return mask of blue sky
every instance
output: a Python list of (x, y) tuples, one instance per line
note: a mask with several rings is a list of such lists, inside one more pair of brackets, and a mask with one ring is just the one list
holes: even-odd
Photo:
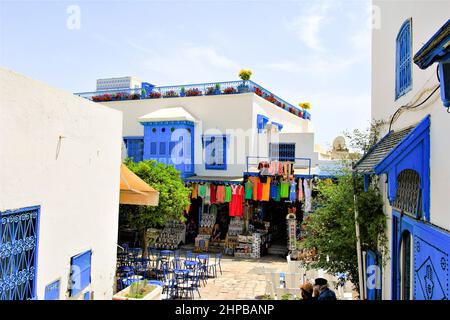
[[(221, 1), (209, 0), (163, 1), (142, 0), (116, 1), (10, 1), (0, 0), (0, 65), (71, 92), (94, 91), (96, 78), (132, 75), (157, 85), (167, 85), (235, 80), (241, 67), (253, 70), (253, 80), (291, 103), (310, 102), (317, 142), (328, 148), (335, 136), (347, 129), (368, 127), (370, 117), (370, 55), (369, 0), (315, 1), (267, 1)], [(66, 11), (71, 4), (80, 7), (80, 29), (69, 29), (66, 24), (71, 15)]]

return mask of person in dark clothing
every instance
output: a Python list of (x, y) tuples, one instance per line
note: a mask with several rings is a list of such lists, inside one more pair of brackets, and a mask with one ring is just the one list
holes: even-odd
[(319, 294), (317, 298), (317, 300), (321, 301), (328, 300), (337, 300), (335, 293), (329, 288), (327, 279), (322, 278), (317, 278), (314, 285), (317, 289)]

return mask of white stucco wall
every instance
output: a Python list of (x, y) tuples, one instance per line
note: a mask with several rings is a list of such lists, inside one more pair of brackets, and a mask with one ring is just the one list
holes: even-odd
[[(387, 133), (390, 117), (401, 106), (407, 104), (416, 104), (424, 100), (438, 83), (436, 76), (437, 63), (425, 70), (422, 70), (413, 63), (412, 68), (412, 90), (395, 101), (395, 72), (396, 38), (401, 26), (407, 18), (412, 18), (412, 56), (416, 53), (437, 31), (448, 19), (450, 10), (450, 1), (384, 1), (376, 0), (372, 3), (379, 9), (380, 17), (380, 29), (374, 29), (372, 33), (372, 118), (378, 120), (384, 120), (383, 134)], [(431, 139), (430, 172), (431, 193), (430, 214), (431, 223), (450, 231), (450, 204), (448, 200), (450, 193), (450, 144), (449, 140), (450, 132), (450, 116), (442, 105), (439, 89), (430, 100), (420, 108), (402, 113), (398, 120), (394, 122), (392, 129), (397, 130), (417, 123), (430, 113), (431, 119), (430, 135)], [(390, 299), (390, 263), (389, 261), (384, 273), (384, 299)], [(391, 217), (391, 208), (387, 203), (386, 208), (386, 214)], [(386, 184), (382, 183), (383, 190), (386, 195)], [(391, 227), (389, 224), (388, 232), (389, 236)]]
[[(170, 98), (107, 102), (102, 104), (123, 112), (123, 136), (143, 136), (143, 127), (138, 121), (139, 117), (162, 108), (182, 107), (197, 120), (195, 127), (195, 148), (194, 153), (195, 171), (198, 176), (241, 176), (246, 169), (246, 155), (267, 155), (267, 147), (258, 147), (258, 139), (262, 136), (257, 134), (256, 120), (257, 114), (264, 114), (272, 121), (284, 124), (283, 133), (288, 132), (312, 132), (312, 126), (310, 122), (293, 115), (252, 93), (245, 94)], [(227, 154), (227, 170), (205, 170), (202, 160), (203, 152), (201, 141), (201, 135), (206, 133), (210, 134), (219, 133), (227, 134), (231, 137)], [(307, 143), (297, 149), (305, 150), (311, 143)], [(311, 149), (307, 154), (313, 153), (313, 143)], [(216, 132), (210, 130), (217, 130)]]
[(57, 279), (61, 280), (60, 299), (66, 299), (71, 257), (92, 249), (92, 282), (90, 288), (95, 299), (108, 299), (112, 298), (116, 260), (120, 179), (122, 120), (121, 113), (46, 85), (10, 71), (0, 68), (0, 188), (0, 211), (37, 205), (41, 206), (40, 219), (37, 278), (37, 298), (43, 300), (45, 286)]

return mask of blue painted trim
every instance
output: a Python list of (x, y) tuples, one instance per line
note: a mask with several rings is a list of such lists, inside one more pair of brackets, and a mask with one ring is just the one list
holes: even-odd
[(257, 125), (256, 123), (257, 131), (258, 133), (262, 133), (265, 128), (265, 127), (269, 121), (269, 119), (268, 117), (261, 114), (258, 114), (257, 117)]
[[(412, 90), (412, 27), (412, 19), (408, 18), (402, 25), (398, 33), (396, 40), (396, 58), (395, 81), (395, 99), (397, 100), (408, 92)], [(402, 52), (406, 55), (401, 57), (402, 51), (401, 53), (400, 47), (402, 42), (407, 42), (406, 52)], [(402, 65), (407, 63), (409, 64), (408, 71), (406, 74), (400, 72)], [(403, 74), (403, 78), (401, 77)]]
[(202, 141), (203, 153), (202, 151), (203, 155), (206, 147), (205, 143), (205, 139), (218, 137), (223, 140), (223, 164), (218, 165), (214, 165), (208, 164), (205, 156), (205, 170), (220, 170), (222, 171), (227, 170), (227, 155), (228, 155), (227, 151), (230, 141), (230, 135), (225, 134), (221, 135), (220, 134), (216, 135), (202, 135)]
[(272, 121), (272, 124), (277, 126), (278, 128), (278, 130), (280, 133), (283, 128), (283, 125), (277, 122)]
[(195, 123), (192, 121), (182, 120), (184, 121), (148, 121), (142, 120), (140, 121), (141, 125), (146, 126), (165, 125), (183, 125), (194, 126)]
[(123, 140), (137, 140), (142, 139), (145, 137), (141, 136), (125, 136), (124, 135)]
[[(74, 296), (78, 294), (90, 285), (92, 281), (92, 256), (93, 252), (92, 250), (88, 250), (83, 252), (72, 257), (71, 256), (70, 265), (70, 274), (69, 281), (73, 281), (72, 267), (74, 266), (75, 261), (79, 258), (86, 256), (84, 255), (89, 255), (89, 277), (88, 282), (84, 283), (80, 281), (81, 283), (80, 282), (81, 287), (79, 288), (69, 288), (69, 296)], [(79, 275), (81, 280), (82, 273), (80, 271)]]
[[(449, 74), (445, 75), (444, 70), (444, 66), (448, 66), (450, 63), (450, 52), (443, 57), (439, 63), (438, 70), (440, 78), (440, 85), (441, 99), (444, 105), (444, 107), (449, 108), (450, 106), (450, 76)], [(448, 40), (450, 43), (450, 36)]]
[[(450, 48), (446, 45), (450, 40), (450, 33), (448, 30), (450, 27), (450, 18), (427, 42), (414, 56), (414, 61), (417, 66), (422, 69), (426, 69), (435, 62), (442, 60), (442, 57), (449, 52)], [(426, 54), (425, 51), (429, 51)]]
[(60, 281), (59, 279), (47, 285), (45, 288), (44, 300), (59, 300), (60, 296)]
[(420, 184), (422, 191), (422, 207), (421, 214), (428, 222), (430, 218), (430, 134), (429, 130), (430, 126), (430, 116), (428, 115), (407, 135), (403, 139), (400, 143), (385, 156), (374, 168), (375, 173), (379, 175), (385, 172), (388, 176), (388, 197), (391, 205), (395, 199), (397, 186), (397, 177), (400, 172), (406, 169), (411, 169), (416, 171), (420, 176)]

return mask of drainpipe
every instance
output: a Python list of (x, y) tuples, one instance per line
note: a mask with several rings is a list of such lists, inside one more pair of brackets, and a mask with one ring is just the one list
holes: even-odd
[(365, 300), (364, 287), (365, 287), (364, 282), (363, 276), (362, 261), (361, 250), (360, 233), (358, 220), (357, 201), (357, 197), (356, 195), (357, 193), (356, 174), (354, 170), (352, 174), (353, 180), (354, 202), (355, 229), (356, 233), (356, 242), (357, 258), (358, 266), (359, 286), (359, 290), (360, 300)]

